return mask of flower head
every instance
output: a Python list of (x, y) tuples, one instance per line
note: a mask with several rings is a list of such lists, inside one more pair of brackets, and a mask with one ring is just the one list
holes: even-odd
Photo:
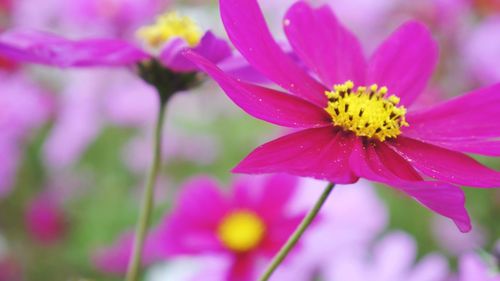
[(255, 278), (261, 262), (271, 258), (285, 242), (303, 216), (302, 212), (294, 214), (288, 212), (289, 203), (296, 190), (298, 182), (296, 178), (283, 175), (276, 175), (271, 177), (256, 179), (242, 178), (235, 182), (229, 195), (223, 194), (216, 182), (209, 178), (199, 177), (192, 180), (185, 185), (179, 198), (178, 205), (151, 236), (148, 243), (152, 249), (154, 244), (160, 250), (159, 256), (170, 257), (179, 255), (202, 254), (230, 256), (232, 261), (230, 266), (228, 280), (251, 280)]
[(298, 1), (288, 11), (282, 23), (289, 42), (300, 62), (298, 63), (285, 53), (271, 36), (256, 0), (220, 0), (221, 18), (231, 41), (252, 66), (287, 92), (244, 82), (242, 78), (229, 75), (195, 52), (186, 50), (185, 55), (211, 76), (234, 102), (252, 116), (282, 126), (300, 130), (258, 147), (235, 168), (235, 172), (256, 174), (282, 172), (300, 176), (312, 177), (342, 184), (353, 183), (361, 177), (394, 186), (430, 209), (454, 220), (461, 231), (470, 231), (470, 220), (464, 206), (464, 194), (457, 185), (462, 185), (486, 188), (500, 186), (500, 173), (484, 166), (462, 152), (467, 152), (493, 156), (500, 156), (500, 123), (494, 122), (500, 99), (500, 84), (474, 91), (465, 95), (429, 108), (417, 110), (411, 106), (425, 88), (438, 61), (438, 47), (427, 28), (417, 21), (410, 21), (402, 25), (380, 45), (368, 59), (356, 37), (340, 23), (328, 6), (313, 8), (304, 1)]
[(58, 242), (63, 238), (66, 228), (65, 218), (61, 208), (54, 198), (51, 198), (49, 194), (40, 194), (37, 198), (33, 199), (30, 203), (26, 211), (25, 219), (25, 223), (30, 235), (38, 242), (44, 244), (52, 244)]
[(8, 31), (0, 35), (0, 54), (15, 60), (62, 67), (117, 66), (129, 65), (154, 60), (158, 60), (162, 66), (174, 72), (192, 72), (197, 70), (194, 64), (187, 60), (181, 55), (181, 51), (186, 48), (190, 48), (210, 58), (214, 63), (218, 63), (227, 58), (231, 55), (231, 50), (225, 41), (216, 37), (211, 31), (204, 32), (189, 18), (172, 12), (159, 17), (153, 25), (141, 27), (138, 31), (139, 37), (145, 41), (147, 46), (145, 50), (138, 48), (135, 43), (118, 39), (106, 38), (99, 38), (75, 40), (68, 39), (52, 34), (33, 31), (19, 30)]
[[(147, 239), (144, 254), (145, 263), (189, 255), (219, 257), (230, 261), (226, 272), (228, 280), (254, 280), (261, 269), (262, 263), (271, 258), (287, 240), (304, 215), (302, 211), (290, 211), (292, 200), (298, 186), (298, 179), (283, 174), (258, 179), (240, 178), (233, 184), (229, 194), (225, 194), (214, 179), (201, 176), (191, 180), (184, 186), (173, 210), (152, 232)], [(101, 251), (96, 258), (98, 267), (114, 273), (122, 271), (126, 268), (126, 262), (118, 263), (116, 257), (130, 252), (131, 240), (129, 236), (120, 240), (117, 247), (113, 247), (108, 251)], [(119, 261), (126, 260), (120, 257)]]

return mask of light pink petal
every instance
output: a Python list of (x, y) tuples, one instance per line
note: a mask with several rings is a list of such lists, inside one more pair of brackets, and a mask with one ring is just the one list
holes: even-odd
[(120, 66), (133, 64), (142, 60), (148, 59), (150, 56), (130, 43), (125, 41), (113, 39), (93, 39), (71, 40), (51, 34), (32, 31), (28, 32), (24, 31), (14, 31), (0, 35), (0, 54), (14, 60), (49, 65), (60, 67), (81, 67), (104, 66)]
[(300, 1), (291, 7), (286, 14), (284, 22), (284, 29), (290, 43), (303, 62), (313, 71), (317, 74), (324, 84), (329, 88), (333, 88), (333, 85), (343, 83), (349, 80), (361, 85), (365, 83), (366, 61), (360, 44), (356, 38), (343, 26), (340, 24), (328, 5), (320, 8), (314, 9), (305, 2)]
[[(210, 61), (216, 64), (231, 56), (231, 49), (226, 41), (216, 37), (212, 32), (208, 31), (202, 38), (199, 44), (192, 50), (201, 55)], [(180, 39), (173, 40), (173, 46), (168, 46), (160, 53), (160, 59), (165, 66), (175, 71), (184, 72), (196, 71), (197, 69), (196, 65), (189, 60), (182, 54), (182, 50), (188, 47), (184, 40)], [(179, 43), (180, 40), (183, 43)]]
[(433, 181), (411, 181), (401, 177), (397, 169), (385, 167), (384, 163), (393, 163), (394, 160), (383, 159), (385, 158), (400, 157), (395, 153), (384, 153), (376, 151), (378, 149), (371, 145), (364, 147), (360, 140), (358, 141), (350, 158), (350, 164), (353, 170), (361, 177), (387, 184), (394, 187), (398, 190), (402, 191), (426, 207), (435, 212), (451, 219), (455, 222), (460, 231), (465, 232), (470, 231), (471, 227), (470, 219), (465, 208), (465, 196), (463, 192), (460, 188), (446, 183)]
[(352, 145), (352, 137), (332, 127), (324, 127), (304, 130), (288, 135), (265, 144), (257, 148), (244, 159), (233, 171), (239, 173), (257, 174), (266, 173), (286, 173), (299, 176), (310, 177), (327, 180), (335, 183), (344, 184), (356, 182), (358, 178), (354, 176), (348, 165), (348, 158)]
[(242, 82), (229, 76), (212, 63), (199, 55), (191, 51), (187, 51), (185, 55), (217, 81), (228, 97), (249, 114), (255, 117), (278, 125), (297, 128), (326, 126), (331, 123), (327, 113), (324, 109), (319, 107), (300, 98), (259, 86)]
[(451, 149), (460, 151), (476, 153), (495, 156), (500, 153), (499, 145), (500, 139), (500, 122), (495, 121), (500, 110), (500, 83), (492, 86), (480, 89), (466, 94), (435, 106), (426, 110), (421, 110), (414, 112), (408, 112), (407, 117), (410, 126), (404, 130), (404, 134), (410, 137), (438, 144)]
[(460, 281), (496, 281), (500, 280), (500, 274), (490, 269), (488, 264), (478, 254), (471, 252), (461, 256), (459, 261), (459, 265)]
[(305, 98), (321, 107), (325, 106), (327, 102), (324, 92), (326, 88), (311, 77), (302, 69), (293, 62), (292, 59), (285, 54), (272, 37), (266, 24), (264, 18), (256, 0), (221, 0), (220, 4), (221, 16), (228, 35), (234, 45), (248, 61), (253, 66), (260, 72), (282, 87), (297, 95)]
[(415, 261), (417, 248), (415, 240), (410, 235), (403, 232), (392, 232), (383, 237), (375, 246), (373, 252), (373, 266), (376, 270), (377, 279), (382, 280), (398, 280), (403, 276), (407, 275), (409, 270)]
[(416, 266), (412, 269), (411, 274), (407, 281), (426, 281), (447, 280), (446, 277), (449, 276), (448, 261), (445, 256), (438, 254), (433, 254), (431, 253), (422, 258)]
[(479, 187), (500, 187), (500, 173), (484, 166), (472, 158), (464, 154), (439, 147), (416, 140), (400, 136), (395, 141), (390, 143), (391, 147), (407, 160), (417, 169), (423, 173), (435, 179), (455, 184)]
[(407, 106), (411, 105), (415, 100), (424, 90), (438, 62), (438, 47), (428, 29), (421, 23), (411, 21), (404, 24), (391, 35), (374, 53), (369, 63), (368, 72), (368, 84), (376, 83), (380, 86), (386, 86), (391, 94), (395, 94), (401, 98), (401, 104)]
[(207, 252), (217, 252), (222, 250), (222, 246), (217, 237), (217, 228), (220, 221), (228, 211), (229, 207), (227, 199), (223, 197), (222, 190), (219, 190), (217, 183), (213, 180), (207, 177), (200, 176), (191, 180), (181, 188), (181, 194), (178, 196), (177, 205), (170, 216), (165, 219), (156, 229), (148, 242), (151, 248), (156, 244), (157, 251), (165, 256), (181, 254), (189, 254)]

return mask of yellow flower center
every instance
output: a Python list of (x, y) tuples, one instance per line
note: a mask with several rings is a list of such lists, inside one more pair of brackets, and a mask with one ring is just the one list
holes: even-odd
[(334, 124), (354, 133), (361, 137), (374, 138), (384, 142), (388, 138), (394, 138), (401, 134), (401, 126), (409, 126), (405, 119), (406, 109), (404, 106), (397, 106), (401, 100), (397, 96), (393, 95), (388, 96), (386, 87), (379, 88), (376, 84), (372, 85), (368, 88), (364, 87), (357, 87), (356, 91), (353, 91), (354, 85), (352, 81), (347, 81), (346, 83), (334, 86), (334, 90), (325, 92), (328, 99), (328, 104), (325, 110), (329, 113)]
[(182, 38), (192, 47), (198, 44), (202, 36), (202, 32), (198, 25), (190, 18), (186, 16), (181, 16), (176, 12), (170, 12), (157, 17), (155, 23), (151, 25), (142, 27), (137, 31), (137, 35), (152, 47), (156, 49), (173, 38)]
[(237, 211), (229, 214), (223, 219), (218, 228), (218, 237), (226, 248), (236, 252), (246, 252), (257, 247), (264, 237), (265, 229), (265, 224), (258, 215), (250, 211), (242, 210), (244, 211)]

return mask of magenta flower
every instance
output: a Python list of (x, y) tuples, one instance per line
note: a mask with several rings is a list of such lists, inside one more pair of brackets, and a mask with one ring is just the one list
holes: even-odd
[[(289, 212), (290, 203), (297, 188), (297, 178), (284, 175), (277, 175), (257, 180), (242, 178), (233, 184), (231, 192), (227, 195), (223, 193), (217, 182), (210, 178), (204, 177), (197, 177), (186, 183), (177, 199), (177, 205), (172, 212), (151, 234), (147, 240), (144, 252), (144, 259), (145, 263), (186, 255), (208, 255), (229, 258), (230, 262), (226, 280), (255, 280), (263, 262), (271, 258), (285, 242), (303, 217), (304, 212)], [(100, 268), (113, 273), (123, 272), (126, 267), (125, 258), (113, 258), (130, 252), (131, 238), (129, 234), (125, 234), (116, 245), (107, 250), (100, 251), (95, 258), (96, 265)], [(123, 262), (117, 264), (117, 259)]]
[(157, 23), (141, 28), (138, 32), (138, 36), (145, 42), (145, 49), (138, 48), (134, 43), (118, 39), (103, 38), (74, 40), (68, 39), (52, 34), (34, 31), (16, 30), (3, 33), (0, 37), (0, 54), (14, 60), (63, 67), (119, 66), (129, 65), (156, 58), (165, 66), (173, 71), (186, 72), (196, 71), (196, 67), (181, 55), (181, 50), (189, 48), (206, 56), (216, 64), (231, 55), (231, 50), (225, 41), (216, 37), (212, 32), (208, 31), (203, 34), (197, 25), (191, 19), (172, 13), (157, 17)]
[(232, 256), (233, 263), (229, 272), (228, 280), (255, 280), (259, 263), (271, 258), (285, 242), (298, 224), (304, 214), (290, 215), (286, 208), (297, 188), (297, 179), (282, 175), (276, 175), (258, 182), (247, 179), (242, 179), (233, 184), (232, 193), (226, 197), (220, 190), (217, 183), (211, 179), (202, 177), (191, 180), (183, 187), (182, 192), (178, 198), (178, 205), (173, 211), (170, 217), (163, 222), (152, 236), (149, 243), (155, 243), (160, 250), (159, 254), (167, 257), (178, 255), (201, 254), (216, 254)]
[(328, 180), (333, 183), (346, 184), (355, 182), (361, 177), (392, 186), (412, 197), (428, 208), (453, 220), (462, 232), (471, 230), (470, 219), (464, 206), (465, 196), (457, 184), (484, 188), (500, 186), (500, 174), (462, 153), (467, 152), (493, 156), (500, 156), (500, 123), (496, 121), (500, 96), (500, 84), (485, 88), (423, 110), (412, 110), (411, 105), (425, 88), (438, 61), (438, 48), (429, 31), (420, 23), (411, 21), (401, 25), (367, 60), (357, 39), (339, 23), (331, 10), (325, 6), (315, 9), (301, 0), (291, 7), (285, 17), (283, 24), (288, 40), (302, 63), (297, 63), (284, 53), (273, 39), (255, 0), (220, 0), (222, 19), (231, 41), (253, 67), (288, 92), (284, 92), (244, 82), (239, 78), (227, 74), (195, 52), (187, 51), (185, 55), (207, 72), (236, 104), (252, 116), (277, 125), (298, 129), (298, 131), (258, 147), (235, 168), (233, 172), (254, 174), (283, 172), (295, 175)]
[(43, 193), (31, 201), (26, 211), (25, 218), (25, 224), (29, 233), (37, 242), (48, 245), (56, 243), (62, 239), (66, 229), (65, 217), (61, 207), (49, 194)]

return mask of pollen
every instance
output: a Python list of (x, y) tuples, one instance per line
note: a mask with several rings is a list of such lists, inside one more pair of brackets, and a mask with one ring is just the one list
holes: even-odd
[(190, 47), (196, 46), (200, 41), (202, 34), (200, 27), (190, 18), (186, 16), (181, 16), (176, 12), (170, 12), (157, 17), (154, 24), (140, 28), (137, 32), (138, 37), (145, 41), (149, 45), (153, 48), (158, 48), (170, 40), (177, 37), (185, 40)]
[(242, 210), (231, 213), (225, 217), (219, 225), (218, 230), (218, 237), (225, 247), (235, 252), (247, 252), (257, 247), (263, 239), (265, 231), (265, 225), (261, 218), (258, 215), (251, 211)]
[(325, 109), (331, 117), (334, 125), (341, 127), (345, 130), (353, 132), (360, 137), (365, 137), (384, 141), (387, 139), (394, 138), (401, 134), (401, 127), (410, 125), (405, 121), (406, 108), (403, 106), (398, 106), (400, 98), (394, 95), (388, 95), (388, 91), (387, 87), (380, 87), (374, 84), (369, 87), (358, 86), (356, 90), (353, 81), (348, 81), (343, 84), (335, 85), (333, 91), (325, 91), (329, 103)]

